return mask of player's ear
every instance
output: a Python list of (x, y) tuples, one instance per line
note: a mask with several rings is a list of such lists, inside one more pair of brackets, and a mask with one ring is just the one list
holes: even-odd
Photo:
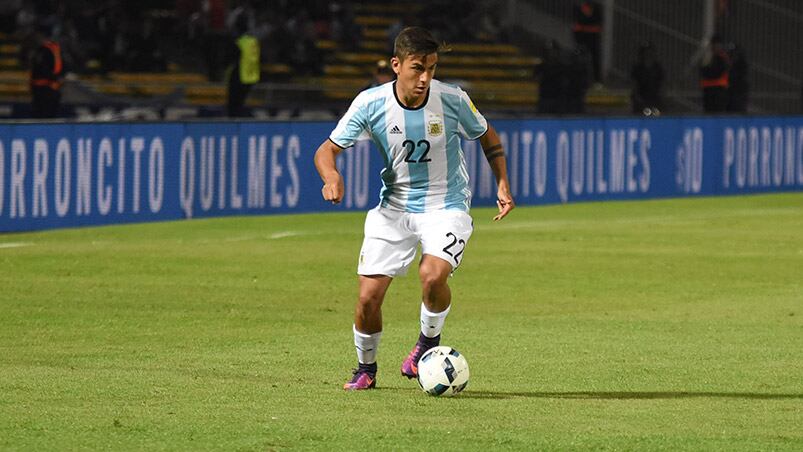
[(398, 75), (400, 71), (401, 65), (401, 60), (397, 57), (395, 56), (391, 58), (391, 66), (394, 72)]

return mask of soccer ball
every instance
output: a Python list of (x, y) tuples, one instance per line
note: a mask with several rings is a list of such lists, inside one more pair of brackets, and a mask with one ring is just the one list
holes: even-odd
[(462, 391), (467, 385), (469, 377), (469, 369), (468, 364), (464, 356), (456, 350), (447, 346), (437, 346), (428, 350), (423, 354), (418, 363), (418, 381), (422, 390), (433, 396), (452, 396)]

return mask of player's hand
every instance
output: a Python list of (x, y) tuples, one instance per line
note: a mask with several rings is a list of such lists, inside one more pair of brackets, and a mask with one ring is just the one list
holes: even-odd
[(500, 212), (492, 219), (496, 221), (503, 219), (515, 206), (514, 200), (507, 187), (500, 187), (498, 191), (497, 200), (497, 205)]
[(341, 202), (344, 195), (344, 185), (342, 177), (338, 173), (337, 179), (334, 181), (325, 183), (321, 190), (324, 200), (332, 202), (334, 204), (338, 204)]

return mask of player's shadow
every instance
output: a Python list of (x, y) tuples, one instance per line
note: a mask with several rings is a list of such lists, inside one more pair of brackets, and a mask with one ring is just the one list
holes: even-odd
[(473, 391), (469, 388), (464, 393), (460, 394), (460, 398), (493, 399), (531, 398), (558, 399), (586, 399), (609, 400), (646, 400), (702, 398), (724, 398), (758, 400), (786, 400), (803, 399), (803, 394), (766, 393), (744, 392), (708, 392), (674, 391), (601, 391), (547, 392), (523, 392)]

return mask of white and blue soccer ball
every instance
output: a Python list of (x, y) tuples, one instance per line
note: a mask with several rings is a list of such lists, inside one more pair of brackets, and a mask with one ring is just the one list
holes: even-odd
[(467, 386), (469, 378), (469, 369), (467, 361), (463, 355), (453, 348), (446, 346), (436, 346), (426, 351), (421, 357), (418, 363), (418, 381), (422, 390), (433, 396), (450, 396), (460, 393)]

